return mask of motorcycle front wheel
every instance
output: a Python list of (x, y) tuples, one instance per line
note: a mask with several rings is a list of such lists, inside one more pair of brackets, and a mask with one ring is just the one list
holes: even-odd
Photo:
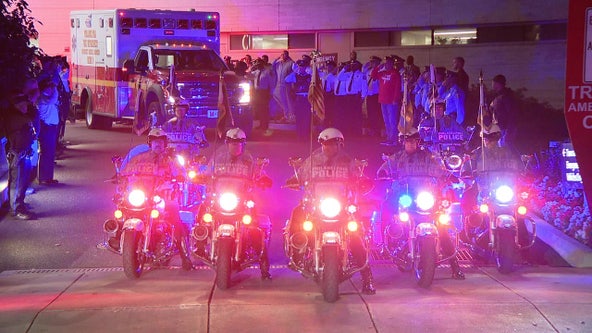
[(331, 303), (336, 302), (339, 296), (340, 269), (339, 250), (335, 245), (331, 247), (326, 247), (323, 252), (324, 265), (321, 280), (321, 288), (325, 301)]
[(512, 272), (514, 264), (514, 257), (516, 245), (515, 242), (515, 230), (507, 230), (497, 229), (497, 243), (495, 256), (496, 266), (499, 272), (503, 274), (508, 274)]
[(144, 261), (143, 256), (141, 250), (141, 233), (135, 230), (125, 230), (123, 234), (123, 246), (122, 250), (123, 262), (123, 266), (124, 272), (127, 277), (131, 279), (136, 279), (140, 277), (143, 271), (144, 265)]
[(414, 258), (414, 271), (416, 280), (418, 285), (423, 288), (427, 288), (431, 286), (435, 274), (436, 262), (436, 239), (433, 237), (421, 237), (417, 239), (418, 245), (416, 258)]
[(225, 290), (230, 286), (231, 266), (234, 239), (230, 238), (220, 238), (218, 241), (218, 254), (216, 264), (216, 285), (221, 289)]

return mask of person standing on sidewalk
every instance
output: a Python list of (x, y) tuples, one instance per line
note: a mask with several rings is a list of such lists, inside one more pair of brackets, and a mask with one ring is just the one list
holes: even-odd
[(380, 144), (391, 146), (397, 145), (398, 135), (398, 127), (400, 109), (402, 97), (401, 82), (401, 75), (394, 65), (394, 61), (393, 57), (386, 57), (383, 65), (378, 66), (373, 69), (371, 75), (372, 79), (379, 81), (379, 91), (378, 95), (386, 130), (386, 141)]
[(270, 101), (275, 82), (275, 78), (272, 71), (271, 66), (267, 66), (265, 62), (261, 58), (257, 58), (253, 63), (251, 70), (250, 75), (254, 83), (254, 90), (253, 103), (255, 111), (260, 121), (259, 129), (263, 131), (263, 136), (270, 136), (273, 132), (269, 129), (270, 115)]
[(290, 86), (286, 81), (286, 77), (291, 73), (294, 62), (289, 56), (289, 52), (285, 50), (278, 59), (275, 60), (272, 65), (273, 71), (277, 80), (273, 94), (273, 96), (283, 113), (283, 122), (294, 122), (295, 120), (294, 112), (290, 108), (289, 98)]
[(30, 183), (30, 160), (29, 158), (32, 154), (32, 145), (36, 137), (36, 132), (33, 123), (35, 116), (28, 96), (22, 93), (17, 93), (9, 99), (9, 105), (7, 106), (4, 120), (3, 129), (8, 141), (6, 148), (6, 153), (7, 163), (9, 167), (8, 191), (11, 215), (16, 218), (22, 220), (29, 220), (35, 218), (34, 214), (30, 211), (25, 202), (26, 191)]
[(55, 84), (50, 78), (45, 78), (39, 84), (41, 94), (38, 100), (37, 104), (39, 111), (39, 116), (41, 121), (40, 125), (39, 140), (40, 150), (39, 169), (38, 182), (42, 185), (53, 185), (59, 183), (54, 177), (54, 165), (58, 133), (59, 115), (59, 94)]

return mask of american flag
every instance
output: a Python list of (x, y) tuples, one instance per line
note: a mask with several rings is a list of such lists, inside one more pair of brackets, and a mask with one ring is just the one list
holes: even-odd
[(228, 99), (228, 95), (223, 72), (220, 75), (219, 88), (218, 105), (218, 118), (216, 126), (218, 137), (223, 138), (225, 134), (226, 124), (228, 117), (230, 117), (233, 128), (234, 126), (234, 121), (231, 114)]
[(325, 111), (323, 89), (322, 82), (319, 75), (316, 60), (313, 62), (312, 71), (312, 75), (311, 82), (309, 88), (308, 95), (308, 99), (311, 105), (312, 110), (317, 116), (321, 121), (325, 119)]

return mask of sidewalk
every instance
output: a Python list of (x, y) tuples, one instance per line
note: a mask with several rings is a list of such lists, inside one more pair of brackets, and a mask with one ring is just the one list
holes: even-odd
[(7, 141), (7, 138), (0, 138), (0, 152), (1, 156), (0, 161), (0, 206), (4, 204), (4, 203), (8, 201), (8, 193), (7, 189), (8, 185), (8, 165), (5, 157), (6, 153), (4, 148)]

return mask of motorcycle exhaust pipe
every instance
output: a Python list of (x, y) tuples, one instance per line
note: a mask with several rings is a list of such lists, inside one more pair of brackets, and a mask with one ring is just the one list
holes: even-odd
[(193, 228), (192, 233), (192, 237), (198, 241), (203, 241), (207, 239), (209, 233), (208, 228), (207, 228), (204, 226), (197, 226)]
[(104, 232), (108, 233), (109, 234), (113, 234), (117, 232), (119, 228), (119, 223), (116, 221), (112, 219), (109, 219), (104, 222), (103, 228)]
[(303, 249), (307, 246), (308, 242), (308, 238), (306, 234), (302, 232), (297, 232), (291, 236), (290, 239), (290, 245), (294, 248), (298, 250), (302, 250)]

